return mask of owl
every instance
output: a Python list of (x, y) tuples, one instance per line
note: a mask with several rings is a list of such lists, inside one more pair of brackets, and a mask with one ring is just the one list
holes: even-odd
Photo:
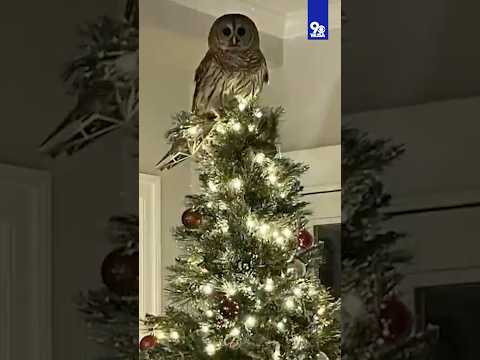
[(209, 49), (197, 69), (195, 75), (195, 90), (193, 98), (192, 112), (198, 114), (216, 112), (223, 108), (224, 103), (228, 96), (240, 97), (249, 99), (259, 94), (264, 84), (268, 82), (268, 69), (264, 56), (261, 51), (258, 31), (254, 22), (245, 15), (237, 14), (228, 14), (218, 18), (211, 27), (208, 39)]

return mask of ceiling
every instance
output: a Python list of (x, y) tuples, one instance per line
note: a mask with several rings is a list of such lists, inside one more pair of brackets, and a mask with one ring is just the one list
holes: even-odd
[(354, 113), (383, 108), (399, 107), (449, 99), (480, 96), (480, 53), (478, 24), (478, 15), (480, 11), (480, 2), (476, 1), (457, 2), (449, 0), (437, 0), (371, 1), (343, 0), (342, 6), (347, 18), (342, 27), (342, 103), (343, 113)]

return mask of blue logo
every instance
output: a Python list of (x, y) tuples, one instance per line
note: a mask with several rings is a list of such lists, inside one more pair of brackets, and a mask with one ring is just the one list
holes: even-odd
[(328, 0), (308, 0), (308, 25), (307, 32), (308, 40), (328, 40), (329, 36), (328, 27)]

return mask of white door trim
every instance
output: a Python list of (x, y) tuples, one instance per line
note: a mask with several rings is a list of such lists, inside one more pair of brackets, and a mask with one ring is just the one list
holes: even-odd
[[(0, 182), (5, 184), (12, 183), (16, 185), (25, 186), (31, 192), (32, 206), (32, 242), (28, 251), (31, 251), (34, 259), (33, 270), (35, 268), (33, 284), (33, 313), (37, 315), (36, 319), (32, 319), (35, 327), (33, 331), (34, 337), (29, 339), (29, 344), (39, 360), (52, 360), (52, 328), (53, 324), (52, 313), (53, 304), (52, 289), (52, 236), (51, 195), (51, 177), (48, 172), (17, 167), (9, 165), (0, 164)], [(8, 236), (15, 236), (10, 231)]]
[(140, 174), (139, 183), (139, 229), (140, 281), (140, 293), (139, 314), (140, 318), (144, 318), (146, 314), (160, 314), (162, 310), (162, 293), (163, 289), (162, 276), (162, 263), (161, 259), (162, 255), (161, 230), (161, 188), (160, 177), (146, 174)]

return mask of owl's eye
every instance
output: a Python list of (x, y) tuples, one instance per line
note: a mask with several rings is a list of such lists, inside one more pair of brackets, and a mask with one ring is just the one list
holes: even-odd
[(237, 33), (237, 34), (242, 37), (243, 36), (247, 33), (246, 32), (245, 28), (242, 27), (238, 28)]
[(232, 32), (230, 28), (227, 27), (222, 30), (224, 31), (222, 31), (225, 36), (230, 36)]

